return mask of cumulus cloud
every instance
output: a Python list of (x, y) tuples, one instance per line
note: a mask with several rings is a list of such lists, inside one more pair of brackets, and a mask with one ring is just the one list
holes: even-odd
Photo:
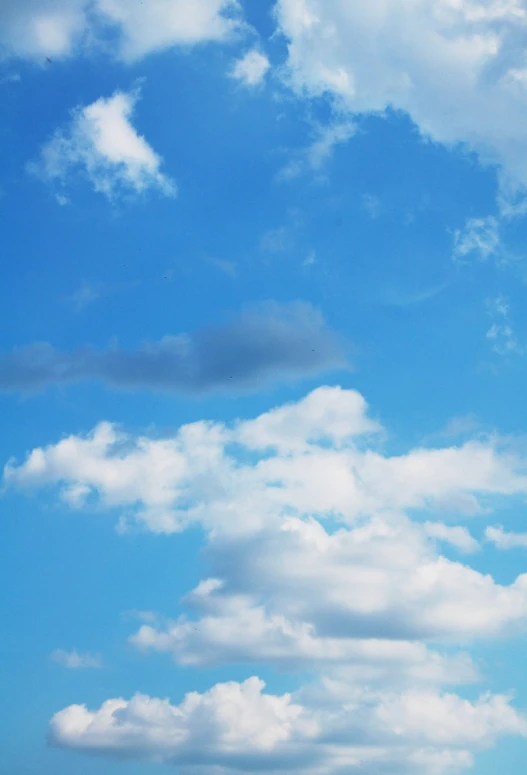
[[(91, 753), (175, 764), (185, 772), (272, 771), (338, 775), (360, 765), (361, 772), (444, 775), (472, 766), (474, 753), (504, 734), (526, 735), (526, 720), (513, 709), (507, 696), (485, 694), (471, 702), (443, 688), (482, 680), (467, 648), (476, 640), (520, 632), (527, 622), (527, 574), (506, 585), (440, 552), (444, 542), (466, 554), (479, 547), (465, 527), (438, 521), (438, 513), (454, 505), (456, 512), (487, 513), (495, 502), (527, 492), (526, 461), (506, 450), (498, 439), (465, 443), (457, 447), (415, 449), (394, 457), (380, 452), (385, 432), (358, 392), (323, 386), (301, 400), (231, 424), (202, 422), (185, 425), (169, 438), (132, 437), (103, 422), (87, 437), (71, 436), (45, 448), (34, 449), (23, 464), (8, 463), (4, 476), (5, 486), (31, 487), (58, 486), (61, 497), (73, 507), (95, 504), (133, 514), (154, 532), (172, 532), (197, 523), (205, 529), (207, 575), (181, 602), (191, 612), (171, 619), (149, 614), (129, 641), (144, 652), (164, 652), (184, 666), (257, 665), (318, 675), (291, 695), (273, 696), (256, 677), (242, 683), (219, 684), (203, 694), (189, 693), (178, 706), (157, 698), (110, 699), (95, 711), (79, 705), (65, 708), (51, 719), (50, 735), (53, 744)], [(404, 512), (416, 510), (413, 520)]]
[(6, 483), (21, 486), (60, 485), (62, 497), (83, 501), (79, 493), (90, 494), (92, 499), (131, 511), (134, 506), (138, 517), (150, 529), (171, 532), (196, 521), (209, 530), (238, 532), (281, 523), (284, 516), (312, 516), (353, 524), (362, 519), (387, 518), (409, 510), (479, 514), (490, 508), (492, 500), (527, 492), (527, 462), (503, 446), (498, 440), (468, 441), (457, 447), (418, 448), (397, 456), (383, 455), (373, 437), (382, 429), (369, 415), (365, 399), (354, 391), (323, 386), (300, 401), (277, 408), (255, 418), (228, 426), (220, 423), (200, 422), (181, 427), (177, 433), (167, 439), (133, 438), (109, 423), (101, 423), (87, 437), (72, 436), (48, 447), (35, 449), (21, 466), (10, 462), (5, 471)]
[(190, 693), (177, 707), (168, 701), (137, 695), (129, 701), (121, 699), (108, 700), (95, 712), (77, 704), (55, 714), (50, 723), (50, 739), (53, 744), (67, 748), (131, 759), (142, 759), (179, 765), (183, 772), (242, 772), (266, 770), (285, 773), (301, 770), (314, 775), (352, 771), (357, 768), (368, 773), (401, 772), (435, 775), (456, 771), (472, 764), (471, 749), (487, 748), (498, 736), (506, 734), (526, 734), (526, 722), (510, 705), (507, 697), (487, 694), (473, 703), (451, 694), (417, 691), (395, 694), (358, 691), (347, 706), (317, 708), (290, 695), (275, 696), (264, 692), (264, 683), (254, 676), (243, 683), (218, 684), (204, 694)]
[(80, 173), (87, 178), (95, 190), (111, 199), (122, 193), (142, 193), (152, 189), (172, 197), (176, 192), (175, 183), (161, 171), (162, 159), (135, 129), (131, 122), (139, 93), (135, 91), (129, 93), (117, 92), (109, 98), (101, 98), (86, 107), (78, 107), (73, 110), (71, 122), (67, 128), (58, 130), (43, 147), (38, 162), (28, 165), (31, 171), (48, 181), (65, 183), (76, 173)]
[(255, 48), (243, 55), (243, 57), (236, 61), (231, 71), (231, 77), (240, 81), (247, 86), (252, 87), (256, 86), (262, 83), (270, 67), (270, 63), (267, 57)]
[(483, 162), (497, 164), (513, 188), (527, 185), (526, 141), (525, 137), (527, 74), (523, 53), (526, 19), (523, 0), (473, 0), (467, 3), (448, 0), (420, 0), (413, 2), (375, 0), (366, 7), (361, 0), (276, 0), (275, 11), (279, 31), (286, 40), (288, 48), (287, 70), (289, 83), (298, 94), (316, 97), (325, 94), (332, 96), (340, 109), (344, 107), (354, 114), (382, 113), (389, 109), (404, 111), (411, 117), (423, 135), (448, 146), (461, 146), (478, 154)]
[(0, 55), (29, 58), (50, 57), (66, 57), (88, 49), (111, 33), (116, 37), (112, 51), (120, 59), (131, 62), (154, 52), (177, 46), (188, 46), (211, 41), (223, 41), (240, 28), (240, 6), (236, 0), (151, 0), (147, 3), (137, 0), (3, 0), (0, 9)]
[(29, 345), (0, 356), (0, 391), (37, 391), (51, 384), (69, 384), (88, 379), (101, 381), (117, 389), (149, 389), (165, 391), (179, 391), (196, 394), (214, 390), (252, 390), (281, 379), (297, 379), (314, 375), (324, 370), (347, 367), (344, 345), (311, 304), (298, 302), (287, 304), (268, 302), (249, 308), (224, 326), (201, 330), (192, 335), (184, 334), (163, 337), (160, 341), (143, 343), (137, 350), (126, 351), (116, 346), (99, 351), (87, 347), (68, 353), (60, 351), (45, 343)]
[(75, 650), (71, 651), (67, 651), (62, 649), (55, 649), (51, 655), (51, 659), (57, 663), (69, 669), (76, 669), (99, 668), (102, 666), (100, 657), (92, 655), (88, 653), (80, 653)]
[(501, 526), (496, 527), (488, 526), (485, 531), (485, 536), (487, 540), (495, 545), (499, 549), (504, 550), (508, 550), (516, 548), (527, 548), (527, 533), (518, 533), (505, 531)]

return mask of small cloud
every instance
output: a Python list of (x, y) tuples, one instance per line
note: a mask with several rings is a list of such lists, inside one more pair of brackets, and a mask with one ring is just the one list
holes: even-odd
[(236, 264), (232, 261), (224, 259), (213, 258), (209, 258), (208, 263), (215, 267), (224, 274), (235, 280), (238, 276), (238, 269)]
[(465, 415), (451, 418), (443, 430), (439, 432), (438, 436), (445, 438), (454, 438), (470, 434), (479, 429), (479, 421), (472, 415)]
[(101, 657), (92, 655), (88, 653), (81, 654), (75, 650), (69, 651), (61, 649), (55, 649), (50, 656), (53, 661), (60, 665), (69, 669), (98, 669), (102, 667)]
[(260, 250), (266, 253), (279, 253), (284, 252), (290, 247), (290, 240), (287, 228), (283, 226), (281, 227), (269, 230), (262, 235), (259, 242)]
[(527, 548), (527, 533), (520, 533), (506, 532), (502, 526), (492, 527), (490, 526), (485, 529), (485, 537), (487, 541), (494, 544), (499, 550), (508, 550), (516, 548)]
[(486, 333), (486, 337), (492, 345), (493, 352), (501, 356), (505, 356), (513, 354), (520, 355), (524, 355), (524, 348), (518, 341), (511, 322), (509, 304), (506, 298), (501, 295), (488, 303), (488, 313), (492, 320), (492, 324)]
[(280, 170), (277, 176), (279, 180), (292, 180), (307, 172), (320, 172), (325, 163), (330, 159), (337, 145), (345, 143), (355, 134), (356, 124), (351, 119), (337, 119), (325, 126), (317, 125), (314, 132), (315, 136), (313, 142), (294, 157)]
[(420, 304), (432, 300), (446, 289), (448, 283), (443, 283), (438, 285), (427, 288), (412, 290), (397, 288), (392, 288), (386, 289), (382, 297), (381, 303), (389, 306), (400, 307), (402, 308)]
[(474, 255), (481, 260), (486, 260), (491, 256), (498, 254), (501, 246), (501, 242), (499, 224), (498, 220), (492, 216), (481, 218), (472, 218), (467, 220), (463, 228), (455, 231), (454, 236), (453, 260), (461, 261), (469, 256)]
[(57, 202), (60, 206), (65, 206), (71, 203), (68, 197), (62, 194), (57, 194), (56, 193), (55, 198)]
[(102, 294), (102, 286), (98, 284), (97, 285), (84, 281), (83, 281), (82, 285), (75, 293), (68, 297), (68, 301), (72, 303), (76, 312), (80, 312), (92, 303), (100, 298)]
[(303, 266), (306, 267), (310, 267), (317, 263), (317, 257), (316, 252), (315, 250), (311, 250), (303, 262)]
[(376, 220), (379, 216), (382, 208), (381, 201), (377, 196), (370, 194), (364, 194), (361, 199), (363, 208), (367, 214), (372, 220)]
[(6, 85), (8, 84), (17, 83), (21, 81), (21, 77), (19, 73), (14, 72), (12, 73), (7, 73), (0, 77), (0, 86)]
[(149, 190), (157, 190), (166, 196), (175, 196), (176, 188), (174, 182), (161, 171), (162, 158), (151, 148), (143, 136), (139, 135), (131, 122), (140, 91), (136, 90), (130, 93), (116, 92), (109, 98), (101, 98), (86, 107), (78, 107), (73, 110), (71, 121), (65, 129), (59, 129), (43, 147), (38, 161), (28, 165), (28, 171), (47, 181), (65, 183), (74, 173), (79, 173), (89, 180), (95, 190), (111, 200), (123, 193), (141, 194)]
[(270, 68), (270, 62), (266, 56), (256, 49), (248, 51), (241, 59), (236, 61), (230, 73), (231, 77), (241, 82), (248, 87), (254, 87), (260, 85), (264, 80), (266, 75)]

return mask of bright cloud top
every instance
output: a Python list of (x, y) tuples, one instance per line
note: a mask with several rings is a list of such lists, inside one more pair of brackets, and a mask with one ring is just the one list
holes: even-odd
[(386, 456), (379, 451), (380, 439), (367, 446), (364, 439), (380, 433), (380, 425), (369, 417), (364, 397), (354, 391), (323, 386), (296, 403), (284, 405), (253, 420), (242, 421), (230, 427), (220, 423), (200, 422), (182, 427), (173, 437), (164, 439), (131, 438), (109, 423), (100, 423), (88, 437), (72, 436), (45, 448), (35, 449), (21, 466), (10, 462), (5, 471), (6, 483), (19, 486), (60, 485), (61, 498), (80, 505), (88, 498), (99, 500), (103, 506), (136, 509), (136, 516), (151, 530), (170, 533), (196, 521), (209, 530), (236, 533), (281, 524), (284, 516), (331, 518), (351, 525), (361, 518), (384, 517), (415, 509), (472, 514), (482, 513), (493, 499), (527, 493), (527, 462), (505, 448), (497, 440), (469, 441), (456, 447), (414, 449), (402, 455)]
[(118, 699), (106, 701), (97, 712), (75, 704), (56, 714), (50, 722), (51, 742), (63, 747), (126, 758), (165, 762), (182, 766), (184, 772), (192, 772), (197, 765), (205, 773), (219, 766), (226, 772), (266, 770), (283, 772), (334, 773), (360, 768), (360, 772), (372, 773), (381, 771), (417, 773), (432, 775), (457, 771), (472, 764), (471, 749), (487, 748), (499, 735), (527, 733), (526, 721), (511, 708), (507, 697), (486, 695), (473, 703), (453, 695), (411, 690), (400, 694), (358, 692), (346, 707), (316, 707), (289, 695), (276, 696), (264, 692), (264, 683), (254, 676), (243, 683), (218, 684), (204, 694), (190, 693), (176, 707), (168, 701), (137, 695), (129, 701)]
[(288, 42), (288, 71), (291, 84), (297, 92), (314, 96), (325, 94), (333, 95), (339, 105), (355, 113), (381, 113), (390, 108), (407, 112), (424, 135), (447, 145), (461, 145), (478, 153), (483, 161), (500, 164), (513, 186), (525, 186), (527, 182), (526, 142), (525, 138), (527, 74), (523, 54), (523, 43), (527, 22), (525, 6), (522, 0), (473, 0), (467, 3), (448, 0), (419, 0), (415, 2), (375, 0), (366, 5), (360, 0), (278, 0), (275, 9), (279, 29)]
[(240, 10), (237, 0), (152, 0), (145, 4), (140, 0), (40, 0), (7, 0), (0, 8), (0, 55), (36, 58), (48, 56), (65, 57), (88, 48), (110, 31), (117, 34), (116, 51), (119, 58), (130, 62), (154, 52), (176, 46), (188, 46), (206, 42), (226, 40), (240, 25)]
[(157, 190), (168, 197), (176, 194), (175, 183), (160, 170), (162, 159), (135, 129), (131, 122), (139, 93), (135, 92), (117, 92), (108, 99), (102, 98), (88, 106), (76, 108), (72, 113), (72, 120), (66, 129), (57, 131), (41, 150), (40, 160), (29, 169), (46, 180), (66, 183), (76, 171), (87, 177), (94, 189), (111, 199), (122, 193), (143, 193), (149, 190)]

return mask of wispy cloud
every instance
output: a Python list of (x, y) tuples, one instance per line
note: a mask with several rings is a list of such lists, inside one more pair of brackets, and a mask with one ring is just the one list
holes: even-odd
[(453, 258), (457, 261), (467, 260), (470, 256), (481, 260), (485, 260), (498, 254), (501, 246), (500, 227), (498, 219), (493, 216), (478, 218), (471, 218), (467, 220), (463, 228), (455, 231), (454, 236)]
[(69, 651), (61, 649), (56, 649), (50, 656), (53, 661), (69, 669), (97, 669), (103, 666), (100, 657), (98, 656), (87, 653), (80, 653), (75, 650)]
[(500, 295), (487, 303), (488, 313), (491, 318), (492, 323), (486, 334), (487, 338), (491, 344), (494, 352), (501, 356), (514, 355), (524, 355), (524, 348), (518, 340), (513, 327), (510, 314), (510, 306), (508, 301), (504, 296)]

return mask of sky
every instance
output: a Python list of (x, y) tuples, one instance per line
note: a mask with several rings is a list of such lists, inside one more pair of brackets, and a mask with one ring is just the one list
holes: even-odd
[(524, 668), (527, 621), (527, 416), (525, 411), (527, 328), (525, 243), (527, 236), (527, 1), (521, 0), (152, 0), (4, 0), (0, 5), (0, 215), (1, 221), (0, 324), (0, 619), (0, 771), (13, 775), (231, 775), (255, 773), (322, 775), (487, 775), (523, 772), (527, 741), (527, 674)]

